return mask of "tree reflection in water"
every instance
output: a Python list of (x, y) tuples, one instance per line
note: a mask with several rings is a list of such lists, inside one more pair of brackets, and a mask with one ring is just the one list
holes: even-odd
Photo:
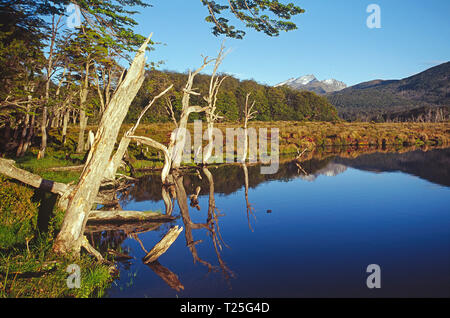
[(244, 172), (244, 180), (245, 196), (247, 211), (247, 215), (248, 225), (251, 231), (253, 232), (253, 229), (251, 225), (250, 216), (254, 216), (253, 217), (256, 221), (256, 216), (254, 212), (255, 210), (254, 208), (249, 202), (248, 194), (249, 190), (249, 181), (247, 165), (244, 163), (242, 163), (242, 167)]
[(207, 216), (205, 223), (193, 223), (190, 217), (188, 204), (188, 200), (183, 182), (183, 176), (175, 171), (171, 176), (175, 186), (177, 198), (177, 200), (185, 229), (186, 244), (190, 251), (193, 257), (194, 263), (198, 262), (208, 268), (208, 271), (217, 271), (218, 267), (202, 259), (198, 254), (196, 247), (197, 244), (202, 243), (202, 240), (194, 241), (193, 230), (200, 229), (206, 229), (211, 238), (220, 268), (226, 279), (234, 277), (233, 272), (228, 267), (223, 260), (220, 253), (222, 246), (226, 246), (221, 236), (219, 225), (219, 218), (221, 215), (215, 204), (214, 191), (214, 181), (211, 173), (206, 167), (202, 167), (202, 171), (208, 181), (209, 187), (209, 199)]
[[(184, 226), (186, 245), (193, 258), (194, 263), (199, 263), (206, 267), (209, 272), (222, 272), (227, 281), (234, 276), (222, 257), (223, 247), (227, 247), (222, 238), (219, 224), (222, 215), (216, 205), (215, 194), (228, 194), (244, 189), (248, 227), (253, 230), (252, 218), (256, 220), (255, 209), (251, 203), (250, 190), (263, 183), (273, 180), (289, 181), (295, 178), (300, 178), (313, 182), (319, 175), (335, 176), (343, 172), (350, 166), (361, 170), (380, 171), (402, 171), (439, 184), (448, 185), (450, 180), (447, 172), (442, 170), (441, 166), (448, 166), (449, 150), (424, 150), (419, 150), (403, 154), (395, 153), (384, 154), (372, 153), (353, 158), (342, 156), (327, 156), (323, 159), (310, 158), (311, 153), (307, 152), (280, 164), (279, 170), (273, 175), (260, 175), (260, 166), (245, 163), (218, 166), (213, 168), (199, 167), (189, 170), (182, 169), (171, 173), (169, 185), (162, 185), (159, 176), (147, 175), (132, 183), (119, 197), (121, 205), (126, 206), (128, 201), (142, 202), (147, 201), (164, 202), (166, 216), (173, 216), (175, 209), (175, 199), (179, 208), (180, 226)], [(162, 225), (170, 225), (170, 223), (142, 222), (135, 224), (87, 224), (86, 235), (103, 254), (109, 253), (117, 260), (129, 265), (128, 251), (121, 251), (122, 242), (128, 237), (136, 240), (146, 255), (151, 248), (144, 245), (145, 240), (141, 240), (144, 233), (160, 229)], [(176, 275), (157, 261), (145, 264), (173, 289), (178, 291), (185, 288)], [(217, 261), (203, 259), (199, 252), (201, 240), (195, 240), (194, 235), (201, 232), (207, 233), (216, 254)], [(199, 211), (204, 218), (204, 222), (194, 223), (189, 213), (190, 206)], [(208, 207), (200, 205), (200, 196), (208, 197)], [(429, 165), (430, 161), (439, 163), (439, 165)]]
[[(197, 186), (194, 194), (188, 198), (184, 183), (184, 175), (177, 171), (172, 172), (168, 179), (170, 184), (161, 185), (161, 195), (165, 208), (165, 214), (171, 216), (174, 209), (174, 201), (177, 201), (185, 231), (186, 245), (192, 255), (194, 263), (199, 263), (207, 267), (209, 272), (217, 272), (221, 271), (227, 281), (235, 275), (228, 267), (222, 258), (221, 253), (224, 247), (228, 247), (224, 242), (220, 232), (219, 219), (222, 215), (216, 206), (215, 198), (214, 177), (208, 169), (204, 166), (201, 170), (207, 184), (209, 197), (206, 218), (204, 223), (195, 223), (190, 219), (188, 199), (192, 206), (201, 211), (198, 198), (202, 190), (201, 186)], [(179, 291), (185, 289), (176, 274), (159, 263), (158, 259), (151, 262), (146, 262), (154, 248), (148, 250), (140, 238), (142, 234), (159, 229), (165, 223), (153, 222), (143, 223), (101, 224), (87, 226), (87, 232), (93, 245), (100, 249), (104, 254), (108, 254), (128, 269), (131, 264), (129, 260), (134, 258), (126, 251), (121, 250), (121, 246), (125, 239), (129, 238), (135, 240), (146, 254), (142, 261), (174, 290)], [(218, 265), (216, 266), (200, 257), (196, 246), (203, 240), (194, 240), (193, 230), (202, 230), (206, 230), (211, 240), (217, 259)], [(165, 247), (163, 253), (173, 244), (177, 237), (165, 240), (174, 228), (172, 226), (156, 245), (161, 244)], [(131, 183), (129, 188), (122, 193), (122, 198), (132, 199), (134, 192), (139, 185)], [(248, 196), (248, 176), (247, 183), (246, 199)], [(202, 178), (198, 172), (197, 177)]]

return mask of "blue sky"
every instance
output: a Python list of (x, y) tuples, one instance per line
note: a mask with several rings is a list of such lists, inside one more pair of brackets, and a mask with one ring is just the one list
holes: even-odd
[[(342, 1), (330, 0), (292, 0), (307, 11), (293, 19), (300, 29), (272, 37), (246, 29), (247, 35), (244, 40), (226, 39), (225, 45), (232, 50), (223, 63), (221, 71), (232, 74), (242, 79), (253, 79), (261, 83), (273, 85), (289, 78), (313, 73), (319, 80), (334, 78), (351, 85), (374, 79), (398, 79), (413, 75), (435, 65), (450, 60), (450, 20), (448, 16), (450, 9), (450, 0), (346, 0)], [(207, 11), (198, 0), (152, 0), (153, 7), (143, 9), (136, 19), (139, 23), (135, 30), (144, 35), (154, 32), (153, 40), (165, 43), (149, 54), (149, 59), (153, 61), (164, 60), (165, 64), (160, 68), (182, 72), (200, 65), (202, 54), (212, 56), (217, 52), (224, 37), (216, 37), (210, 33), (211, 24), (204, 22)], [(366, 20), (369, 15), (366, 11), (368, 4), (378, 4), (381, 9), (381, 29), (369, 29), (366, 25)], [(235, 25), (243, 27), (239, 20)]]

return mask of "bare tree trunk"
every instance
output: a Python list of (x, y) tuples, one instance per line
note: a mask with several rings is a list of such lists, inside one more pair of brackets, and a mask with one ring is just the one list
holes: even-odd
[[(44, 179), (40, 176), (29, 172), (25, 170), (18, 168), (14, 165), (15, 161), (11, 160), (0, 158), (0, 173), (8, 177), (19, 181), (32, 187), (56, 194), (60, 196), (60, 199), (58, 201), (58, 206), (62, 209), (66, 209), (68, 204), (68, 198), (73, 188), (69, 185)], [(107, 204), (111, 201), (108, 196), (103, 193), (98, 193), (94, 201), (95, 203), (102, 204)]]
[(76, 109), (73, 109), (72, 112), (72, 121), (73, 125), (75, 125), (77, 120), (77, 113)]
[[(103, 175), (109, 163), (120, 128), (123, 121), (128, 111), (130, 105), (142, 84), (144, 79), (145, 57), (145, 50), (150, 40), (150, 36), (144, 43), (137, 53), (131, 65), (125, 78), (119, 85), (103, 115), (96, 134), (94, 143), (90, 151), (88, 160), (82, 173), (78, 184), (71, 194), (65, 216), (59, 233), (55, 241), (53, 248), (56, 253), (61, 254), (73, 253), (78, 256), (82, 246), (93, 254), (93, 250), (83, 233), (91, 209), (99, 190)], [(99, 255), (94, 253), (98, 259)]]
[(76, 151), (78, 153), (82, 153), (84, 150), (84, 145), (85, 139), (84, 135), (87, 124), (87, 118), (85, 114), (85, 110), (81, 108), (80, 113), (79, 132), (78, 141)]
[(84, 151), (84, 135), (87, 123), (87, 119), (85, 110), (85, 106), (88, 94), (89, 80), (90, 60), (90, 56), (88, 56), (85, 67), (85, 77), (83, 85), (80, 91), (80, 121), (79, 119), (80, 128), (77, 147), (76, 152), (80, 153)]
[(41, 140), (41, 145), (40, 149), (38, 153), (38, 159), (44, 158), (47, 145), (47, 128), (46, 130), (47, 122), (47, 106), (43, 106), (43, 111), (41, 125), (41, 135), (42, 133)]
[(66, 143), (67, 133), (68, 122), (69, 120), (70, 110), (68, 109), (66, 109), (64, 113), (63, 120), (62, 138), (63, 145), (67, 144)]
[(57, 109), (56, 108), (51, 118), (50, 123), (51, 121), (50, 127), (53, 128), (57, 128), (58, 126), (60, 114), (60, 111)]
[[(24, 154), (24, 147), (26, 143), (26, 141), (27, 133), (28, 133), (30, 129), (29, 130), (30, 114), (29, 116), (30, 108), (30, 104), (27, 104), (26, 113), (24, 124), (20, 138), (20, 142), (16, 152), (16, 157), (22, 157)], [(32, 96), (29, 96), (29, 100), (30, 98)]]
[(69, 187), (65, 184), (43, 179), (39, 176), (22, 169), (16, 167), (13, 160), (11, 160), (0, 158), (0, 173), (14, 179), (18, 180), (35, 188), (40, 188), (45, 190), (56, 194), (63, 195), (68, 191)]
[[(172, 168), (176, 169), (180, 167), (186, 141), (187, 127), (189, 115), (194, 112), (203, 112), (209, 110), (211, 111), (210, 117), (214, 119), (220, 118), (215, 112), (215, 103), (218, 90), (223, 80), (219, 81), (215, 76), (216, 72), (224, 57), (222, 45), (219, 55), (216, 59), (212, 59), (204, 58), (202, 66), (193, 72), (189, 73), (186, 85), (183, 90), (182, 105), (182, 112), (178, 124), (174, 117), (174, 113), (170, 101), (168, 109), (177, 128), (175, 132), (171, 134), (170, 144), (166, 146), (148, 137), (134, 136), (134, 133), (138, 126), (141, 119), (145, 113), (157, 99), (165, 94), (171, 89), (172, 85), (153, 99), (145, 109), (141, 113), (135, 125), (125, 134), (120, 143), (118, 149), (114, 155), (108, 167), (104, 172), (105, 178), (113, 179), (131, 140), (135, 140), (160, 150), (164, 153), (165, 160), (161, 176), (163, 184), (167, 183), (167, 179)], [(190, 95), (200, 95), (192, 89), (195, 76), (199, 73), (209, 64), (216, 60), (213, 76), (211, 80), (209, 99), (209, 106), (205, 107), (190, 105)]]
[(59, 26), (61, 21), (63, 16), (61, 14), (56, 22), (54, 14), (52, 17), (51, 35), (50, 40), (49, 56), (48, 59), (48, 63), (46, 67), (46, 77), (45, 96), (43, 112), (43, 116), (41, 126), (41, 132), (42, 136), (40, 149), (38, 153), (38, 159), (45, 157), (45, 152), (47, 145), (47, 123), (48, 111), (47, 106), (49, 101), (50, 81), (54, 66), (54, 55), (53, 57), (54, 46), (56, 42), (56, 38)]
[(35, 114), (33, 114), (31, 118), (31, 124), (30, 122), (29, 130), (26, 141), (23, 148), (22, 152), (25, 154), (32, 142), (32, 138), (34, 137), (35, 125)]
[(160, 150), (164, 153), (164, 157), (165, 159), (163, 168), (161, 174), (161, 179), (163, 184), (167, 184), (167, 179), (169, 175), (172, 164), (171, 156), (168, 148), (160, 143), (148, 137), (136, 136), (129, 136), (129, 138), (147, 145)]
[(6, 143), (9, 142), (9, 141), (11, 137), (11, 124), (9, 121), (6, 125), (5, 123), (4, 139), (5, 144)]

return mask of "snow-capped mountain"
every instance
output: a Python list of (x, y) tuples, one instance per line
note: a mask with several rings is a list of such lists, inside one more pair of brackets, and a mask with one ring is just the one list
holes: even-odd
[(316, 93), (321, 94), (338, 91), (343, 89), (348, 86), (344, 83), (334, 79), (328, 79), (321, 81), (317, 80), (317, 79), (313, 74), (308, 75), (302, 76), (298, 78), (293, 78), (278, 84), (274, 86), (277, 87), (286, 85), (292, 88), (300, 90), (305, 90), (312, 91)]
[(292, 86), (297, 85), (306, 85), (312, 82), (316, 82), (317, 80), (315, 76), (313, 75), (307, 75), (297, 78), (293, 78), (278, 84), (274, 86), (276, 87), (286, 85)]

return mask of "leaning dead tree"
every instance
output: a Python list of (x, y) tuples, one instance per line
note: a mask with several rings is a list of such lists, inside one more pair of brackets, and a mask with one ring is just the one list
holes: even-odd
[(78, 184), (69, 196), (68, 205), (60, 231), (55, 241), (53, 248), (56, 253), (63, 254), (73, 253), (78, 256), (82, 246), (98, 258), (101, 259), (101, 255), (93, 249), (84, 235), (84, 230), (93, 204), (99, 190), (104, 173), (108, 166), (121, 125), (128, 111), (130, 105), (142, 84), (144, 80), (145, 56), (145, 51), (150, 40), (151, 35), (144, 43), (138, 51), (126, 75), (120, 83), (101, 119), (96, 135), (83, 171)]

